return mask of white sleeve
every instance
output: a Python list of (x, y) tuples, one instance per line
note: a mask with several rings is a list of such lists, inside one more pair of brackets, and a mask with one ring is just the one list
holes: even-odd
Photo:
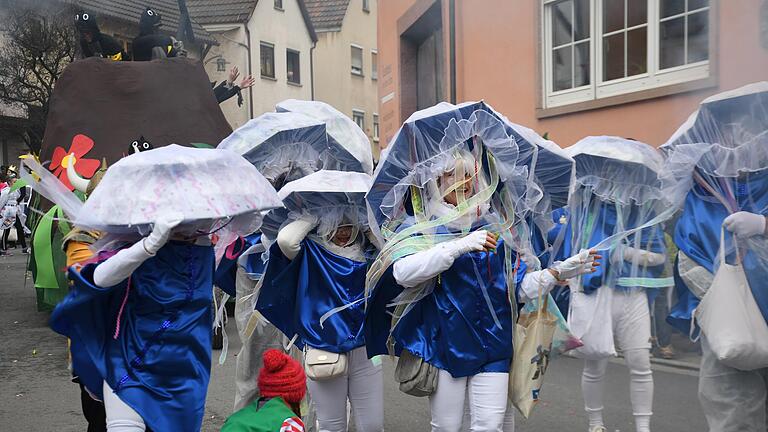
[(94, 272), (93, 278), (96, 285), (103, 288), (107, 288), (112, 287), (125, 280), (145, 261), (154, 255), (149, 253), (144, 246), (143, 239), (130, 247), (121, 251), (97, 266)]
[(548, 294), (555, 285), (557, 279), (546, 269), (527, 273), (523, 278), (519, 295), (518, 302), (525, 303), (533, 299), (538, 298), (540, 288), (542, 291), (542, 295)]
[(435, 246), (427, 250), (405, 257), (398, 259), (393, 265), (393, 275), (397, 283), (407, 288), (414, 287), (432, 278), (449, 269), (454, 262), (455, 258), (449, 245), (443, 243)]
[(713, 274), (703, 267), (699, 265), (692, 259), (683, 252), (679, 250), (678, 255), (678, 271), (681, 278), (694, 295), (701, 299), (712, 284), (714, 278)]
[(293, 260), (299, 253), (301, 249), (301, 243), (310, 231), (315, 227), (316, 223), (315, 221), (303, 219), (299, 219), (281, 228), (277, 236), (277, 243), (282, 252), (289, 260)]
[(652, 252), (646, 250), (629, 247), (624, 248), (624, 260), (631, 263), (637, 258), (639, 266), (657, 266), (666, 263), (666, 255), (664, 254)]

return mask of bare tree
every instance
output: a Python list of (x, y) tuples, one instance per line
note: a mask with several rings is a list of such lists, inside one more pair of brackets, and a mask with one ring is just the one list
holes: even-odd
[(76, 45), (75, 33), (70, 9), (47, 1), (0, 0), (0, 12), (6, 14), (0, 26), (0, 101), (12, 105), (22, 106), (26, 108), (28, 119), (21, 135), (33, 152), (38, 153), (43, 137), (50, 100), (55, 83), (67, 65), (74, 60)]

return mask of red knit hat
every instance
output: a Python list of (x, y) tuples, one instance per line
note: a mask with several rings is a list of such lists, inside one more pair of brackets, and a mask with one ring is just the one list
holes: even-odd
[(306, 377), (303, 368), (298, 362), (288, 355), (276, 349), (270, 349), (265, 352), (263, 356), (263, 363), (264, 365), (259, 374), (258, 383), (259, 390), (262, 397), (282, 397), (287, 403), (300, 403), (303, 399), (306, 393)]

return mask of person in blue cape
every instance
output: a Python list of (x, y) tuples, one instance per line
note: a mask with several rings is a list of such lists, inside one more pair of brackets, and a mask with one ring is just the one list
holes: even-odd
[[(738, 246), (741, 261), (751, 293), (764, 318), (768, 319), (768, 232), (765, 225), (768, 212), (768, 148), (766, 144), (768, 100), (768, 83), (761, 82), (713, 96), (703, 101), (699, 109), (678, 130), (662, 148), (667, 152), (670, 166), (679, 170), (687, 180), (683, 210), (675, 227), (674, 240), (679, 249), (676, 266), (676, 287), (678, 298), (668, 318), (671, 324), (687, 335), (696, 330), (692, 321), (696, 309), (712, 285), (720, 259), (721, 228), (725, 230), (724, 244)], [(768, 368), (743, 370), (732, 367), (718, 357), (712, 347), (712, 336), (701, 332), (702, 359), (699, 376), (699, 399), (711, 431), (726, 432), (768, 430)], [(733, 249), (726, 249), (726, 262), (734, 264), (738, 260)]]
[[(261, 211), (281, 206), (277, 193), (254, 167), (232, 151), (191, 148), (172, 145), (125, 157), (111, 166), (85, 202), (61, 186), (59, 180), (33, 159), (23, 161), (39, 176), (39, 181), (28, 176), (37, 191), (63, 207), (77, 228), (99, 230), (103, 235), (91, 249), (98, 252), (97, 257), (69, 268), (72, 290), (55, 309), (50, 320), (51, 329), (71, 340), (72, 367), (89, 393), (105, 403), (107, 431), (111, 432), (168, 431), (172, 430), (197, 431), (201, 429), (210, 374), (213, 313), (212, 308), (213, 279), (215, 259), (210, 236), (215, 230), (224, 237), (241, 235), (259, 228)], [(138, 178), (140, 172), (143, 183), (126, 185), (125, 178)], [(237, 183), (221, 169), (225, 166), (237, 173)]]
[[(402, 292), (396, 299), (383, 299), (375, 293), (369, 311), (395, 304), (406, 307), (395, 309), (390, 341), (400, 356), (399, 362), (423, 362), (421, 369), (432, 369), (437, 376), (436, 385), (429, 390), (432, 431), (462, 431), (466, 400), (469, 406), (469, 423), (463, 426), (473, 431), (509, 431), (514, 429), (513, 413), (508, 410), (508, 384), (513, 351), (512, 331), (517, 305), (547, 294), (556, 282), (594, 271), (597, 257), (594, 251), (585, 251), (545, 270), (529, 271), (512, 244), (508, 226), (494, 198), (481, 199), (489, 192), (497, 193), (484, 168), (489, 163), (478, 146), (472, 151), (463, 147), (432, 158), (420, 192), (411, 187), (412, 216), (399, 227), (400, 246), (389, 247), (393, 257), (380, 281), (394, 280)], [(369, 347), (369, 354), (376, 354), (375, 347)]]
[(74, 282), (73, 291), (55, 310), (51, 318), (51, 328), (72, 340), (73, 367), (90, 393), (105, 402), (108, 431), (142, 431), (149, 427), (155, 430), (200, 430), (210, 372), (211, 352), (213, 248), (207, 238), (194, 242), (172, 232), (181, 219), (158, 220), (150, 235), (105, 260), (70, 269), (70, 277)]
[(334, 209), (324, 209), (316, 214), (308, 211), (281, 228), (274, 243), (269, 250), (269, 257), (256, 307), (261, 314), (299, 347), (305, 350), (305, 366), (310, 380), (308, 384), (311, 397), (315, 405), (320, 430), (332, 432), (347, 431), (347, 400), (351, 405), (357, 431), (365, 432), (383, 431), (383, 378), (381, 363), (367, 357), (364, 327), (365, 309), (363, 300), (368, 260), (375, 248), (361, 219), (366, 214), (362, 208), (340, 206)]
[(576, 160), (576, 184), (569, 203), (571, 241), (574, 248), (597, 247), (605, 257), (599, 270), (571, 283), (569, 323), (574, 334), (582, 339), (584, 346), (574, 351), (585, 360), (581, 384), (589, 432), (606, 432), (603, 416), (603, 390), (606, 371), (610, 357), (615, 356), (615, 343), (619, 346), (629, 370), (631, 404), (637, 432), (650, 432), (653, 398), (653, 381), (650, 363), (651, 335), (650, 297), (656, 295), (654, 288), (662, 284), (661, 277), (666, 259), (666, 247), (661, 225), (654, 221), (663, 218), (664, 203), (659, 177), (663, 160), (661, 154), (647, 144), (617, 137), (587, 137), (565, 150)]

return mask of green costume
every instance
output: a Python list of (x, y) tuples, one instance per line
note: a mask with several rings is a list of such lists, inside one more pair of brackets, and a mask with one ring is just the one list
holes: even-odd
[(300, 419), (287, 405), (282, 398), (274, 398), (269, 400), (260, 408), (258, 407), (260, 400), (256, 400), (242, 409), (236, 412), (229, 417), (220, 432), (304, 432), (304, 425)]

